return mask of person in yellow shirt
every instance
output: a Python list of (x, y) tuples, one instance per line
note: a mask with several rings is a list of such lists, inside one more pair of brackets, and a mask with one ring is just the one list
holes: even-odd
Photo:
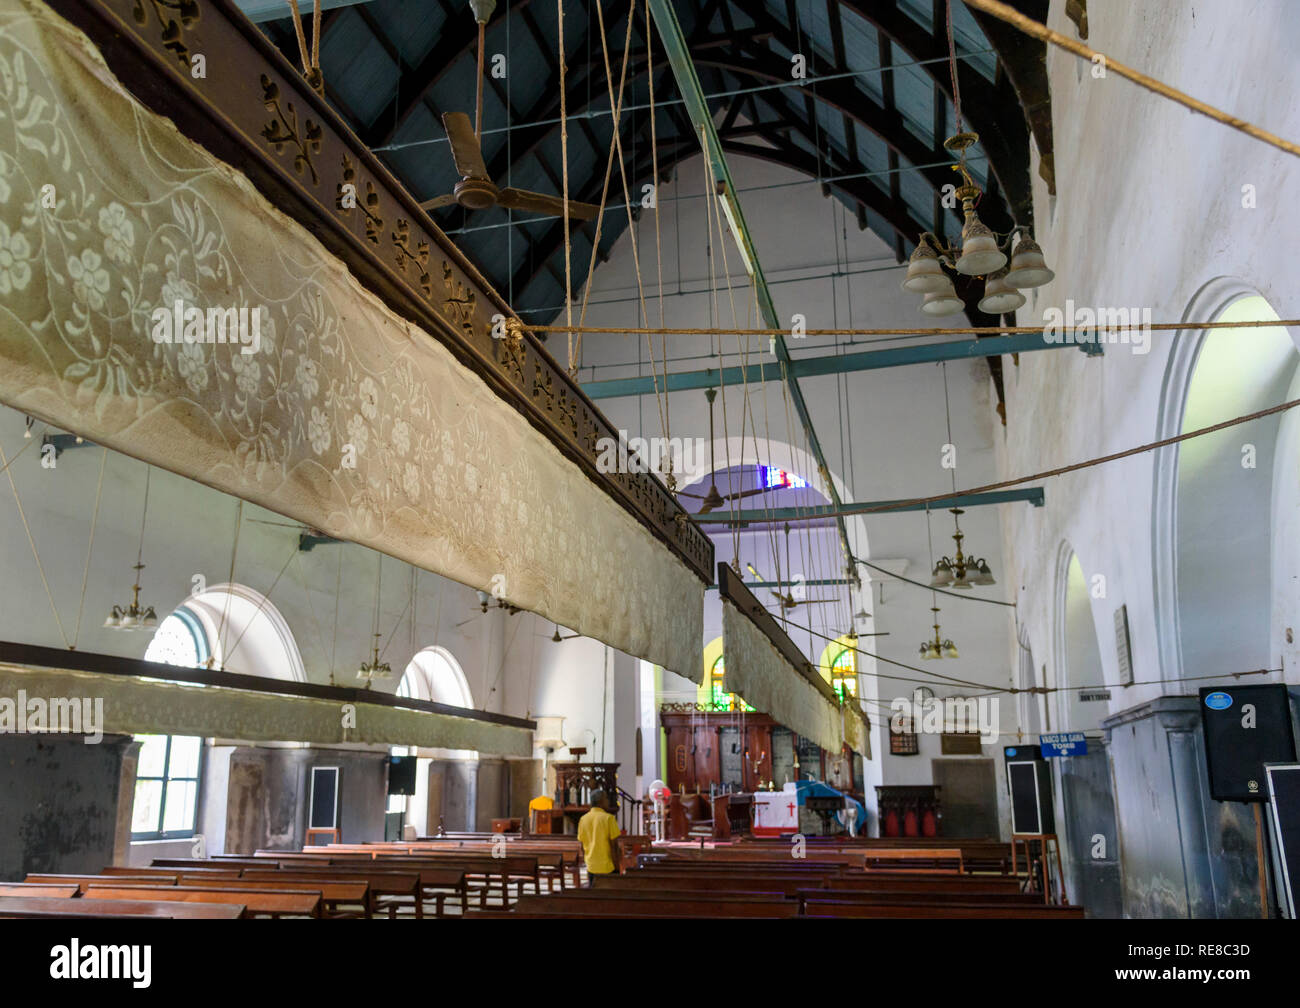
[(613, 840), (621, 835), (615, 816), (611, 813), (609, 798), (603, 790), (597, 789), (591, 795), (592, 808), (580, 818), (578, 825), (578, 836), (583, 848), (585, 862), (589, 878), (594, 875), (603, 875), (613, 873), (615, 869), (613, 853)]

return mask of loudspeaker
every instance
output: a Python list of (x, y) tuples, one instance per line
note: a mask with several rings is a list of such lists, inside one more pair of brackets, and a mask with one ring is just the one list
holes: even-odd
[(1039, 746), (1004, 747), (1013, 834), (1055, 834), (1051, 772), (1049, 763), (1041, 758)]
[(1296, 754), (1290, 705), (1286, 686), (1278, 684), (1200, 688), (1199, 693), (1211, 798), (1220, 801), (1263, 802), (1268, 800), (1264, 763), (1294, 763)]
[(416, 776), (417, 756), (390, 756), (388, 760), (389, 768), (387, 794), (392, 795), (410, 796), (416, 794)]

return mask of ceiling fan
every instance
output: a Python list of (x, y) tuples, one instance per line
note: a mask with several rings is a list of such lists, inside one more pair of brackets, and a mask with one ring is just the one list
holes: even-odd
[[(508, 209), (561, 216), (565, 211), (565, 200), (561, 197), (508, 187), (500, 188), (491, 179), (482, 154), (481, 139), (485, 27), (495, 7), (495, 0), (471, 0), (470, 5), (478, 25), (476, 118), (472, 125), (467, 114), (459, 112), (443, 113), (442, 120), (449, 142), (455, 168), (461, 177), (451, 192), (420, 203), (422, 209), (431, 210), (457, 204), (469, 210), (481, 210), (496, 206)], [(568, 217), (583, 220), (593, 219), (600, 212), (598, 206), (570, 199), (568, 205)]]
[[(704, 501), (697, 515), (707, 514), (729, 502), (738, 500), (766, 493), (772, 490), (785, 489), (784, 485), (757, 488), (735, 492), (727, 495), (721, 495), (716, 485), (716, 476), (714, 476), (709, 491), (705, 496), (682, 491), (677, 492), (678, 496)], [(711, 388), (705, 392), (709, 405), (710, 415), (710, 469), (716, 473), (715, 461), (713, 453), (714, 437), (714, 419), (713, 406), (716, 396), (716, 390)]]

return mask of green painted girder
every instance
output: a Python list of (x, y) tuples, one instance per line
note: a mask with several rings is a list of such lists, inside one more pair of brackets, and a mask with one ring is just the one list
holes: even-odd
[[(810, 377), (943, 361), (968, 359), (1070, 347), (1094, 354), (1101, 353), (1101, 344), (1048, 343), (1041, 332), (1008, 334), (845, 354), (830, 354), (792, 359), (785, 370), (794, 378)], [(766, 361), (757, 364), (667, 373), (666, 387), (669, 392), (781, 380), (784, 374), (778, 361)], [(656, 379), (665, 388), (663, 375), (657, 379), (649, 376), (599, 380), (582, 384), (583, 391), (592, 399), (624, 397), (654, 394)]]
[(698, 524), (747, 525), (806, 520), (828, 517), (862, 514), (883, 514), (929, 510), (937, 511), (952, 508), (968, 509), (974, 507), (1026, 501), (1035, 507), (1044, 507), (1045, 495), (1042, 487), (1025, 487), (984, 493), (960, 494), (923, 503), (908, 499), (849, 503), (834, 507), (827, 505), (799, 508), (744, 509), (733, 512), (718, 512), (693, 518)]
[[(670, 0), (646, 0), (653, 18), (689, 117), (700, 135), (704, 155), (710, 165), (713, 179), (720, 189), (720, 206), (727, 218), (753, 285), (760, 315), (768, 329), (784, 330), (788, 327), (778, 319), (771, 295), (737, 196), (737, 191), (683, 32)], [(818, 468), (823, 488), (837, 507), (840, 500), (796, 376), (788, 370), (785, 376), (791, 402), (802, 426), (809, 450)], [(846, 565), (851, 577), (858, 577), (844, 521), (837, 515), (836, 520)], [(778, 361), (788, 366), (791, 360), (784, 338), (779, 335), (772, 338), (772, 349)]]

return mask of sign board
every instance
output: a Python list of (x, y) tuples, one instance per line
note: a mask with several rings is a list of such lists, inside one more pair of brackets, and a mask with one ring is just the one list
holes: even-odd
[(1081, 732), (1044, 734), (1040, 735), (1040, 747), (1044, 758), (1081, 756), (1087, 754), (1087, 745), (1085, 735)]

